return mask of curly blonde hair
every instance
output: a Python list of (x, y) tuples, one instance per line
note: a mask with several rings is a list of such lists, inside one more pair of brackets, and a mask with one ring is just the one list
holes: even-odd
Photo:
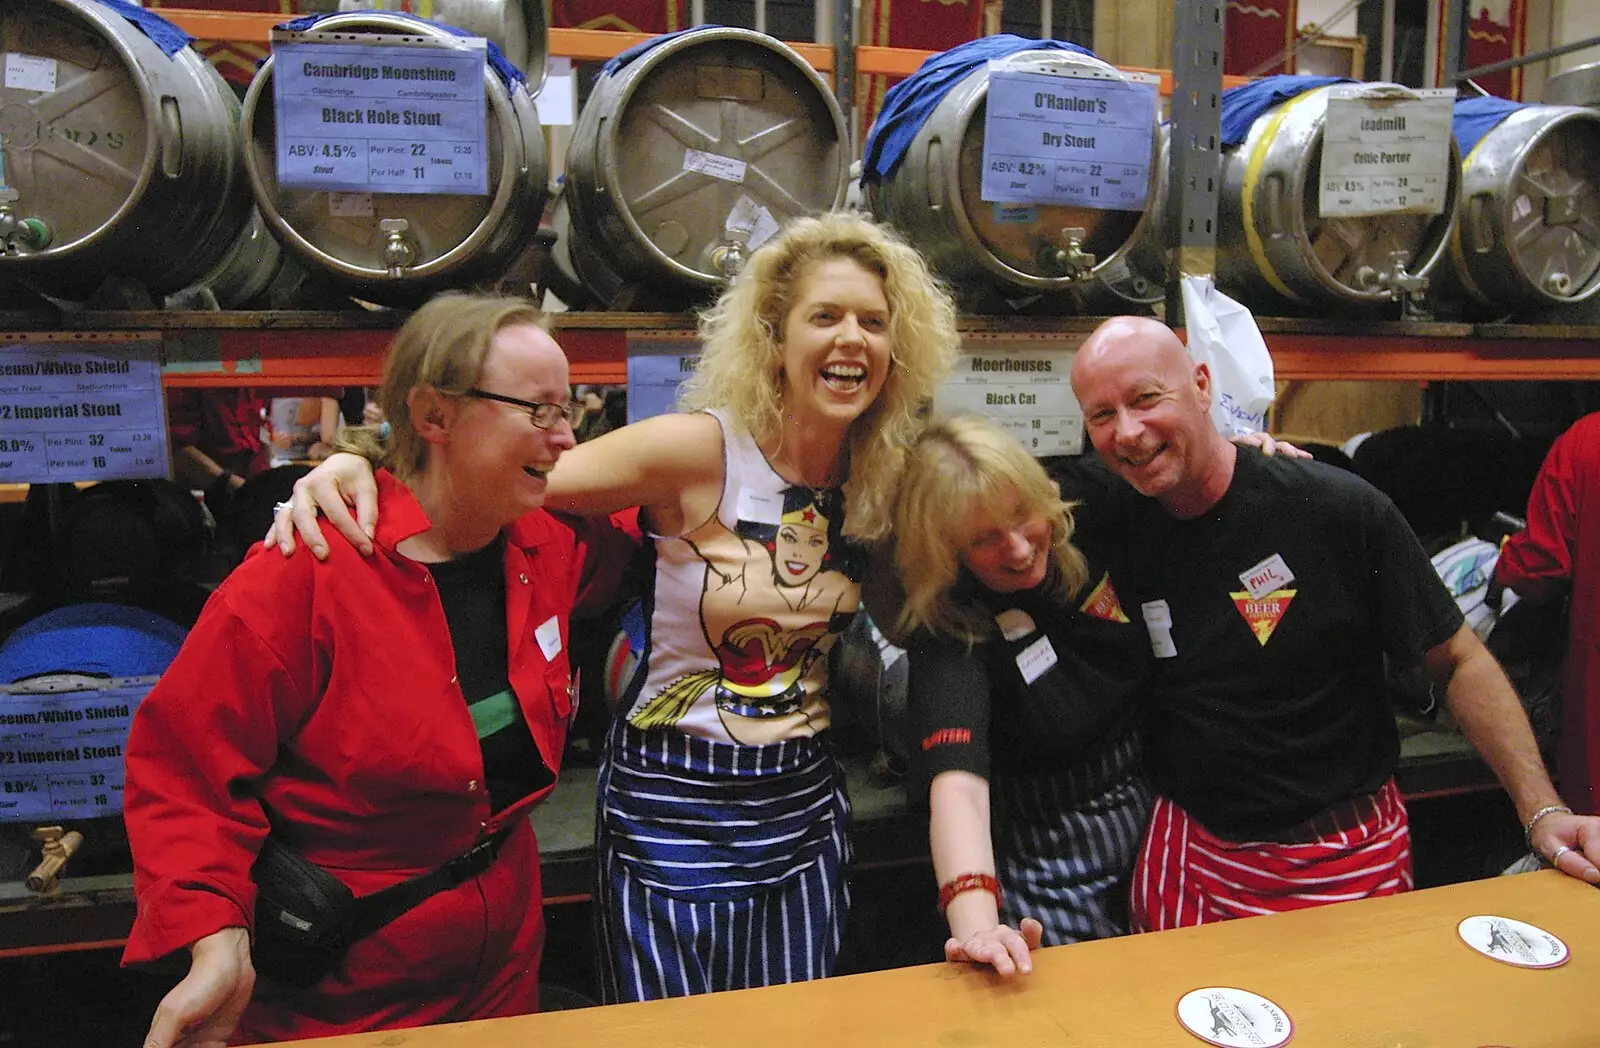
[(1070, 543), (1074, 528), (1071, 510), (1042, 466), (1010, 436), (988, 421), (974, 416), (958, 416), (930, 421), (907, 455), (904, 475), (895, 504), (895, 567), (906, 596), (896, 625), (905, 635), (919, 628), (974, 644), (990, 635), (996, 627), (991, 614), (980, 601), (961, 598), (957, 592), (964, 580), (977, 585), (965, 572), (960, 557), (996, 505), (1006, 505), (1013, 493), (1019, 497), (1023, 513), (1043, 516), (1050, 525), (1053, 564), (1045, 586), (1070, 598), (1087, 582), (1087, 565), (1080, 551)]
[(846, 485), (845, 534), (869, 543), (890, 535), (894, 491), (907, 449), (921, 428), (921, 412), (951, 368), (960, 345), (954, 302), (945, 287), (933, 276), (922, 256), (890, 230), (850, 211), (793, 220), (756, 251), (721, 298), (700, 316), (701, 357), (696, 371), (680, 390), (680, 405), (687, 410), (718, 408), (727, 411), (762, 442), (781, 437), (783, 416), (782, 331), (802, 277), (818, 262), (847, 257), (881, 278), (889, 309), (888, 331), (892, 350), (892, 366), (877, 400), (852, 424), (847, 440), (849, 471)]
[(414, 387), (430, 386), (445, 394), (462, 394), (477, 383), (493, 337), (503, 328), (524, 324), (547, 327), (541, 312), (531, 301), (511, 296), (448, 292), (435, 296), (409, 316), (395, 336), (385, 360), (383, 376), (376, 398), (388, 426), (353, 427), (342, 431), (334, 448), (359, 454), (375, 465), (387, 466), (401, 480), (409, 480), (426, 466), (428, 446), (412, 425), (408, 397)]

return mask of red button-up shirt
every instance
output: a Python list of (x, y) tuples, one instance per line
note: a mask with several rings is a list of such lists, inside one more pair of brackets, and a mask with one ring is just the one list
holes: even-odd
[[(321, 563), (303, 551), (288, 559), (257, 548), (215, 592), (175, 660), (135, 714), (127, 746), (125, 817), (134, 858), (137, 917), (124, 957), (129, 964), (160, 958), (226, 926), (252, 926), (255, 894), (249, 871), (270, 826), (304, 855), (344, 880), (358, 896), (437, 867), (529, 810), (548, 789), (492, 815), (478, 738), (457, 681), (450, 633), (429, 567), (397, 554), (397, 544), (431, 526), (409, 490), (387, 473), (379, 473), (380, 518), (371, 558), (330, 533), (328, 560)], [(559, 773), (569, 714), (569, 615), (608, 599), (634, 547), (634, 537), (614, 521), (559, 518), (536, 510), (504, 529), (509, 678), (539, 752), (551, 771)], [(537, 640), (535, 631), (552, 620), (559, 631), (559, 647)]]

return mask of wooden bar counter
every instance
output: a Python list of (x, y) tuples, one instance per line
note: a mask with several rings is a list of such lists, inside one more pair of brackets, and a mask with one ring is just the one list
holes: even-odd
[[(1287, 1011), (1295, 1026), (1288, 1048), (1595, 1048), (1600, 1042), (1600, 891), (1552, 871), (1457, 884), (1384, 899), (1042, 951), (1032, 975), (1006, 983), (969, 965), (938, 964), (803, 984), (648, 1003), (296, 1042), (296, 1048), (513, 1048), (589, 1045), (667, 1048), (818, 1048), (835, 1045), (919, 1048), (1147, 1048), (1203, 1045), (1174, 1018), (1180, 996), (1199, 987), (1231, 985), (1265, 996)], [(1571, 956), (1561, 968), (1521, 969), (1477, 954), (1457, 937), (1457, 922), (1475, 914), (1494, 914), (1536, 925), (1566, 941)]]

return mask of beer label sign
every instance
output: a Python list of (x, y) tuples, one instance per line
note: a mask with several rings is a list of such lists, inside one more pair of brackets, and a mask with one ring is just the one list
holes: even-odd
[(1128, 74), (1132, 79), (1107, 79), (1087, 74), (1023, 72), (991, 63), (988, 79), (980, 193), (982, 201), (1013, 204), (1049, 204), (1119, 210), (1142, 210), (1148, 198), (1158, 105), (1157, 82), (1146, 75)]
[(153, 342), (69, 343), (42, 341), (0, 345), (0, 483), (51, 483), (165, 477), (169, 470), (168, 441), (164, 418), (158, 346)]
[(1320, 217), (1363, 217), (1395, 213), (1442, 214), (1447, 199), (1450, 174), (1454, 89), (1417, 90), (1355, 84), (1330, 86), (1324, 125), (1319, 192)]
[(935, 392), (934, 405), (937, 412), (952, 414), (968, 413), (982, 415), (1008, 432), (1035, 456), (1077, 454), (1082, 451), (1083, 415), (1068, 381), (1074, 350), (1059, 348), (1059, 336), (1052, 335), (1039, 339), (1017, 334), (968, 333), (964, 337), (963, 351), (950, 375)]
[(273, 75), (278, 182), (283, 188), (354, 192), (488, 194), (484, 80), (487, 51), (483, 38), (462, 38), (456, 44), (436, 46), (275, 42)]
[(36, 823), (117, 815), (122, 811), (124, 748), (133, 713), (154, 685), (156, 677), (113, 680), (98, 688), (60, 693), (26, 693), (27, 683), (0, 687), (0, 822)]

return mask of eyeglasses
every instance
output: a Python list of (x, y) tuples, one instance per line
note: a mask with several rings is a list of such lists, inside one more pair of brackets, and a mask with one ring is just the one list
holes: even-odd
[(469, 387), (463, 395), (473, 398), (507, 404), (522, 409), (536, 428), (548, 430), (564, 418), (570, 426), (576, 427), (585, 415), (585, 407), (581, 401), (570, 401), (564, 404), (543, 403), (524, 400)]

